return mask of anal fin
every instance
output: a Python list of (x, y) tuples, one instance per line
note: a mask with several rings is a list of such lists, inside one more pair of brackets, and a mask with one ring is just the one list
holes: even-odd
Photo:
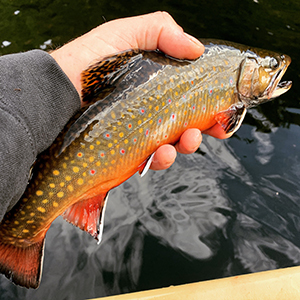
[(104, 214), (106, 206), (107, 199), (108, 197), (108, 193), (104, 194), (101, 194), (76, 203), (69, 207), (62, 215), (65, 220), (81, 229), (82, 230), (87, 232), (96, 239), (100, 243), (102, 238), (102, 234), (104, 221)]
[(246, 113), (246, 109), (242, 103), (238, 103), (230, 106), (227, 110), (219, 112), (215, 117), (216, 121), (220, 124), (226, 133), (233, 133), (237, 131), (241, 125)]

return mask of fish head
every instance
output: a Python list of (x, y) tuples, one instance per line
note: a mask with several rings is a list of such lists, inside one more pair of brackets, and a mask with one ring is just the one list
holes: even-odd
[(241, 62), (237, 84), (237, 90), (240, 98), (246, 108), (252, 107), (268, 101), (273, 98), (277, 97), (288, 91), (292, 85), (292, 81), (286, 81), (280, 82), (281, 79), (291, 62), (291, 58), (287, 55), (282, 55), (273, 53), (275, 54), (261, 56), (259, 55), (248, 56)]

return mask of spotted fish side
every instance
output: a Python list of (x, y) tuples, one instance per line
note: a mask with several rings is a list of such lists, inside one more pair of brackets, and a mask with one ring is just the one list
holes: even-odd
[[(99, 226), (107, 194), (110, 190), (123, 182), (143, 167), (146, 160), (159, 146), (169, 143), (175, 143), (187, 128), (196, 127), (202, 130), (208, 129), (216, 123), (215, 117), (221, 111), (225, 111), (236, 102), (236, 84), (240, 56), (223, 54), (221, 50), (215, 51), (211, 49), (196, 61), (181, 61), (169, 58), (158, 52), (131, 51), (109, 58), (107, 63), (100, 62), (83, 74), (84, 98), (89, 102), (95, 98), (99, 99), (69, 125), (67, 131), (60, 135), (52, 146), (38, 157), (30, 183), (22, 198), (12, 210), (6, 214), (0, 226), (0, 271), (16, 283), (28, 287), (37, 287), (40, 280), (44, 240), (46, 232), (55, 218), (62, 214), (67, 221), (88, 232), (97, 239), (99, 235)], [(110, 90), (108, 95), (103, 98), (102, 89)], [(100, 75), (103, 69), (105, 76), (93, 76), (94, 72)]]

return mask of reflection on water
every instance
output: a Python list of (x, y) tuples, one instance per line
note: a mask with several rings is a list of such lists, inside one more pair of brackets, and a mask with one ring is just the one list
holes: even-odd
[(164, 9), (169, 11), (186, 31), (198, 37), (219, 38), (287, 53), (292, 57), (292, 63), (284, 78), (293, 81), (293, 88), (279, 99), (249, 111), (242, 127), (230, 140), (222, 141), (207, 137), (196, 154), (187, 156), (181, 155), (169, 170), (157, 172), (150, 171), (142, 180), (138, 174), (111, 192), (107, 208), (103, 240), (99, 247), (93, 238), (59, 218), (55, 221), (47, 234), (42, 282), (38, 290), (27, 290), (15, 286), (0, 275), (0, 299), (83, 299), (165, 286), (296, 265), (300, 265), (300, 186), (300, 174), (299, 43), (299, 22), (300, 2), (295, 0), (288, 3), (273, 0), (257, 1), (232, 0), (228, 1), (149, 1), (137, 2), (130, 0), (126, 6), (120, 1), (67, 1), (30, 0), (21, 5), (7, 2), (0, 4), (0, 55), (34, 48), (51, 49), (85, 32), (102, 22), (102, 14), (107, 20)]
[[(103, 240), (99, 247), (91, 237), (60, 219), (56, 220), (47, 234), (43, 276), (40, 288), (35, 291), (22, 289), (14, 286), (4, 278), (0, 278), (1, 299), (39, 299), (46, 296), (52, 299), (78, 299), (115, 294), (155, 287), (272, 269), (300, 264), (300, 242), (299, 188), (297, 184), (299, 180), (299, 141), (293, 136), (297, 131), (282, 129), (270, 134), (261, 133), (246, 125), (242, 127), (239, 134), (227, 141), (220, 141), (210, 137), (206, 137), (198, 153), (188, 156), (180, 155), (174, 165), (168, 170), (157, 172), (150, 171), (143, 179), (136, 175), (112, 192), (108, 203)], [(288, 157), (284, 156), (291, 139), (295, 155)], [(283, 136), (290, 135), (286, 145), (282, 144)], [(264, 166), (273, 164), (277, 162), (274, 168)], [(174, 274), (180, 278), (177, 283)], [(249, 149), (245, 156), (244, 148)]]

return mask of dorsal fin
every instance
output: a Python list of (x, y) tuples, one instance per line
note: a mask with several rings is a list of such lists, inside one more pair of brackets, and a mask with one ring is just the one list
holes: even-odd
[(84, 130), (96, 120), (97, 121), (104, 117), (105, 109), (109, 108), (117, 102), (125, 98), (127, 94), (135, 88), (145, 83), (155, 74), (166, 67), (171, 64), (186, 64), (186, 62), (174, 60), (172, 58), (166, 57), (163, 53), (155, 51), (129, 50), (104, 59), (95, 64), (82, 73), (82, 93), (83, 101), (91, 103), (95, 102), (88, 107), (70, 127), (64, 136), (62, 146), (59, 155), (63, 152), (65, 148), (69, 146)]
[(82, 98), (83, 102), (89, 103), (97, 99), (101, 99), (105, 97), (107, 93), (112, 91), (115, 85), (115, 82), (130, 69), (130, 65), (135, 64), (136, 60), (140, 60), (142, 51), (137, 49), (135, 50), (130, 50), (118, 53), (118, 54), (104, 58), (94, 64), (86, 70), (82, 72), (81, 76), (82, 88)]

